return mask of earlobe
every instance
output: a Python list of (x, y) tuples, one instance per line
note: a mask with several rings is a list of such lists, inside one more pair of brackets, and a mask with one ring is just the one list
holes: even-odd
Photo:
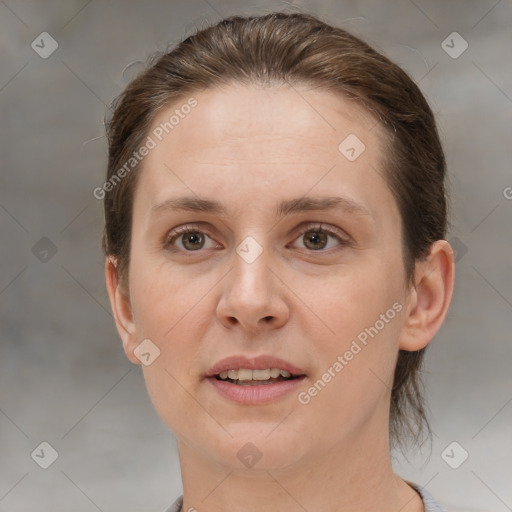
[(427, 259), (416, 264), (415, 277), (415, 285), (410, 294), (405, 321), (400, 338), (399, 349), (409, 351), (416, 351), (425, 347), (434, 337), (440, 328), (447, 314), (453, 293), (455, 272), (454, 253), (449, 243), (444, 240), (439, 240), (432, 244), (431, 251)]
[(122, 341), (124, 350), (129, 360), (135, 364), (140, 364), (140, 360), (134, 355), (134, 350), (138, 344), (136, 330), (129, 297), (122, 289), (117, 270), (116, 262), (114, 258), (107, 256), (105, 264), (105, 269), (106, 285), (115, 322), (117, 329)]

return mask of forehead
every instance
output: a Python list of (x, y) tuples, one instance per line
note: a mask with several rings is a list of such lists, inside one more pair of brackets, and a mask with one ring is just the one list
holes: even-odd
[[(150, 133), (156, 144), (143, 161), (136, 197), (142, 195), (145, 210), (177, 193), (196, 194), (203, 197), (219, 197), (226, 203), (239, 201), (238, 209), (247, 207), (247, 198), (282, 198), (283, 192), (288, 191), (291, 198), (306, 194), (314, 187), (316, 193), (328, 193), (334, 188), (347, 190), (352, 198), (360, 199), (372, 188), (387, 187), (380, 173), (382, 128), (371, 115), (353, 102), (325, 90), (285, 85), (269, 87), (233, 85), (204, 90), (181, 98), (159, 113), (151, 126)], [(341, 151), (353, 148), (352, 154)], [(367, 194), (366, 200), (371, 203), (372, 198)], [(351, 159), (355, 150), (360, 154)]]
[[(152, 125), (152, 131), (164, 126), (174, 111), (177, 115), (181, 109), (189, 111), (186, 105), (193, 96), (197, 104), (188, 114), (183, 114), (176, 125), (168, 133), (163, 133), (163, 137), (173, 144), (181, 156), (191, 153), (197, 154), (197, 150), (206, 151), (213, 148), (218, 153), (224, 150), (228, 152), (234, 148), (238, 149), (238, 158), (243, 156), (242, 146), (255, 148), (263, 143), (274, 151), (273, 156), (283, 155), (288, 161), (291, 157), (289, 149), (297, 150), (297, 144), (311, 146), (317, 151), (327, 151), (336, 155), (339, 143), (348, 130), (357, 131), (367, 144), (372, 144), (380, 132), (380, 126), (373, 130), (378, 125), (372, 116), (353, 102), (329, 91), (316, 88), (283, 84), (270, 87), (251, 85), (232, 84), (227, 86), (208, 89), (180, 99), (157, 116)], [(305, 151), (299, 151), (303, 157)], [(257, 156), (251, 152), (251, 157)]]

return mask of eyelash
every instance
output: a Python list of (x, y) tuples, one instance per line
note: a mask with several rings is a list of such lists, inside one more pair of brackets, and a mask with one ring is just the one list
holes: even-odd
[[(163, 240), (163, 248), (175, 252), (184, 252), (192, 254), (202, 252), (202, 248), (196, 251), (189, 251), (177, 248), (173, 244), (179, 237), (191, 233), (200, 233), (212, 238), (198, 226), (190, 225), (186, 225), (175, 229), (166, 235)], [(294, 240), (308, 232), (322, 233), (334, 237), (339, 243), (339, 247), (345, 247), (350, 245), (350, 240), (341, 236), (336, 230), (323, 227), (319, 223), (305, 226), (298, 234)], [(309, 250), (306, 248), (307, 251), (313, 253), (330, 253), (331, 249)]]

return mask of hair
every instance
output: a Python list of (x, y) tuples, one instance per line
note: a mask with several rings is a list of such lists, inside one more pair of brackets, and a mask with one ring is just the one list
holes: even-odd
[[(402, 249), (406, 284), (414, 284), (415, 263), (428, 257), (433, 242), (444, 239), (447, 228), (447, 197), (445, 191), (445, 158), (432, 111), (418, 87), (404, 70), (360, 39), (340, 28), (332, 26), (310, 14), (274, 12), (263, 16), (231, 16), (186, 38), (170, 51), (153, 54), (145, 71), (132, 80), (112, 104), (113, 114), (106, 126), (108, 142), (107, 183), (144, 143), (154, 119), (159, 112), (194, 92), (236, 83), (246, 85), (302, 84), (331, 92), (358, 104), (378, 121), (387, 140), (382, 164), (384, 177), (397, 203), (402, 223)], [(425, 348), (417, 351), (398, 351), (391, 395), (389, 430), (391, 446), (405, 447), (409, 442), (418, 443), (426, 429), (429, 439), (432, 434), (427, 418), (421, 371)], [(105, 224), (102, 243), (104, 254), (114, 260), (122, 289), (127, 290), (131, 235), (132, 206), (140, 163), (115, 184), (105, 188), (104, 202)]]

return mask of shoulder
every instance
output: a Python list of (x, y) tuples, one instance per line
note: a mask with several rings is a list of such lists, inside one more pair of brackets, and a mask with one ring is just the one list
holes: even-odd
[[(433, 497), (427, 489), (412, 482), (408, 482), (420, 495), (424, 503), (425, 512), (447, 512)], [(176, 499), (174, 503), (167, 508), (164, 512), (180, 512), (183, 502), (183, 496), (181, 495)]]
[(413, 487), (420, 495), (423, 501), (424, 505), (425, 512), (446, 512), (446, 510), (431, 494), (426, 488), (412, 482), (408, 481), (406, 482)]
[(183, 502), (183, 495), (180, 495), (171, 506), (164, 510), (166, 511), (163, 512), (180, 512)]

